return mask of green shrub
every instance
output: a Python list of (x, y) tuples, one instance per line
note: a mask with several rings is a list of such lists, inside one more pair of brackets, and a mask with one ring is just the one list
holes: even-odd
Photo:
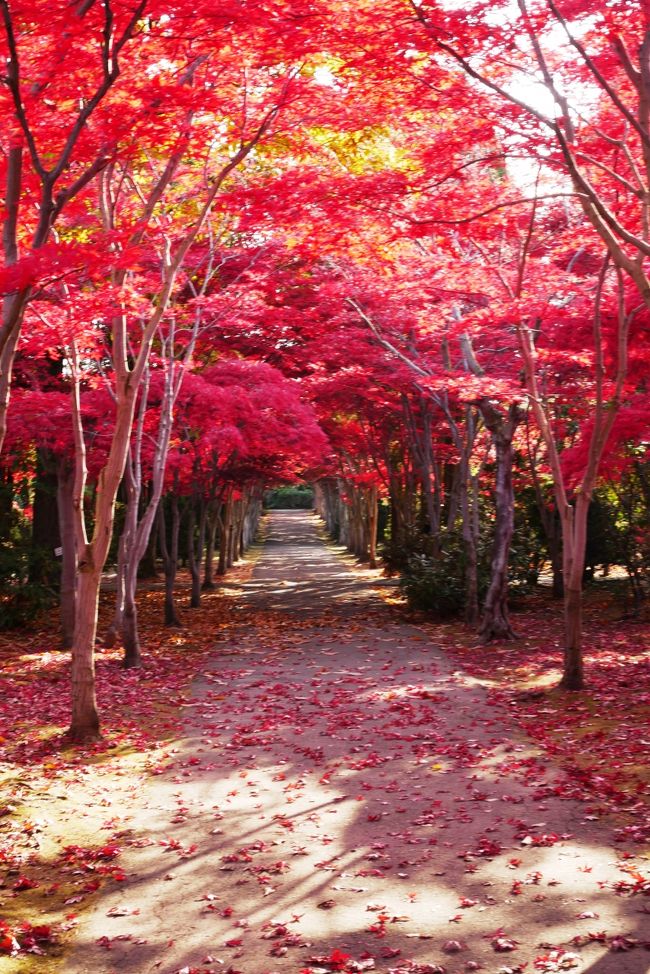
[(42, 612), (53, 607), (57, 601), (57, 593), (51, 588), (44, 584), (28, 582), (28, 561), (30, 554), (28, 549), (20, 545), (0, 544), (0, 630), (9, 630), (28, 625)]
[(264, 499), (264, 504), (267, 509), (311, 509), (313, 506), (314, 493), (312, 488), (308, 486), (289, 486), (272, 489), (266, 492)]
[[(436, 555), (425, 552), (411, 553), (403, 570), (400, 585), (411, 607), (430, 613), (441, 619), (454, 617), (462, 613), (465, 606), (465, 553), (461, 535), (457, 530), (443, 533), (440, 553)], [(490, 552), (489, 544), (478, 542), (478, 568), (479, 600), (483, 599), (489, 582)]]

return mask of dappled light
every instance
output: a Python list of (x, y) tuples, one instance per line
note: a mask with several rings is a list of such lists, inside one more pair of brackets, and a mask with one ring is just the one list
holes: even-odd
[(650, 0), (0, 0), (0, 974), (598, 974), (649, 974), (650, 951)]
[(322, 602), (310, 606), (300, 579), (287, 589), (281, 612), (269, 611), (284, 563), (293, 571), (299, 556), (334, 589), (364, 582), (318, 539), (312, 515), (278, 512), (271, 517), (273, 544), (266, 547), (243, 591), (241, 628), (223, 641), (184, 701), (184, 735), (155, 770), (155, 776), (131, 802), (120, 829), (125, 882), (105, 888), (93, 912), (82, 920), (67, 971), (239, 970), (244, 972), (361, 970), (396, 971), (443, 969), (447, 971), (521, 969), (552, 970), (553, 958), (582, 971), (643, 973), (649, 956), (642, 946), (616, 949), (643, 940), (641, 898), (615, 887), (641, 865), (634, 849), (613, 848), (611, 823), (595, 821), (584, 804), (537, 794), (543, 782), (553, 783), (558, 771), (486, 700), (484, 689), (466, 680), (417, 627), (396, 621), (380, 603), (358, 599), (374, 616), (360, 628), (352, 617), (322, 626)]

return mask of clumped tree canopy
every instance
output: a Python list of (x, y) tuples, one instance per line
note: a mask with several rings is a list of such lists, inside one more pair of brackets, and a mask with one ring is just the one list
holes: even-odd
[[(585, 572), (597, 565), (624, 567), (639, 609), (647, 587), (649, 474), (647, 361), (650, 353), (650, 77), (648, 4), (585, 0), (310, 2), (191, 3), (0, 0), (2, 245), (0, 351), (1, 533), (8, 608), (17, 585), (60, 585), (63, 644), (72, 649), (72, 739), (83, 742), (100, 734), (94, 672), (99, 586), (108, 561), (117, 570), (118, 588), (111, 638), (123, 640), (127, 667), (142, 659), (135, 600), (139, 567), (156, 544), (165, 566), (167, 623), (175, 623), (174, 582), (180, 550), (193, 575), (193, 605), (251, 538), (265, 487), (311, 481), (328, 526), (358, 555), (400, 571), (414, 603), (439, 614), (461, 613), (486, 642), (515, 637), (507, 602), (513, 583), (522, 591), (547, 569), (564, 604), (564, 688), (583, 688), (582, 592)], [(58, 568), (34, 553), (61, 549)], [(56, 538), (45, 528), (48, 491)]]

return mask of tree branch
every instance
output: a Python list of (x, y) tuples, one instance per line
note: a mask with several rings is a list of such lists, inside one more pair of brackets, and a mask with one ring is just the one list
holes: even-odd
[(529, 203), (537, 204), (540, 200), (560, 198), (583, 198), (583, 194), (572, 192), (558, 192), (532, 197), (521, 198), (514, 200), (501, 202), (483, 211), (458, 219), (452, 220), (433, 217), (425, 219), (423, 218), (407, 217), (409, 221), (415, 224), (428, 224), (433, 223), (447, 225), (459, 225), (469, 223), (489, 215), (492, 213), (504, 208)]
[[(555, 4), (554, 0), (547, 0), (548, 5), (556, 19), (562, 28), (569, 42), (578, 52), (600, 86), (607, 94), (616, 107), (637, 132), (643, 142), (650, 146), (650, 135), (639, 123), (633, 113), (629, 110), (616, 91), (609, 83), (582, 44), (571, 32), (566, 20)], [(637, 86), (640, 81), (640, 74), (637, 80), (628, 74)], [(615, 49), (619, 52), (615, 42)], [(628, 61), (630, 65), (628, 54)]]
[(9, 53), (7, 69), (6, 83), (11, 92), (15, 114), (26, 141), (34, 169), (42, 180), (46, 179), (47, 173), (41, 162), (35, 140), (28, 121), (22, 99), (20, 76), (20, 65), (12, 18), (7, 0), (0, 0), (0, 9), (5, 28)]

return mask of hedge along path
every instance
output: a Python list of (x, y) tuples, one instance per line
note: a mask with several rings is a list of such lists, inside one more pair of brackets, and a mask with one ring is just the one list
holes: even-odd
[(554, 774), (544, 755), (516, 732), (504, 714), (489, 707), (482, 688), (455, 668), (417, 627), (398, 622), (369, 586), (368, 576), (355, 572), (321, 539), (313, 513), (273, 511), (265, 546), (237, 609), (241, 619), (230, 641), (221, 642), (179, 713), (179, 737), (170, 759), (120, 811), (128, 823), (121, 862), (128, 879), (105, 891), (79, 925), (75, 948), (64, 966), (68, 973), (235, 971), (250, 974), (375, 970), (380, 972), (549, 971), (572, 969), (597, 974), (644, 974), (648, 968), (646, 899), (640, 894), (644, 857), (610, 845), (610, 832), (581, 803), (547, 795)]

